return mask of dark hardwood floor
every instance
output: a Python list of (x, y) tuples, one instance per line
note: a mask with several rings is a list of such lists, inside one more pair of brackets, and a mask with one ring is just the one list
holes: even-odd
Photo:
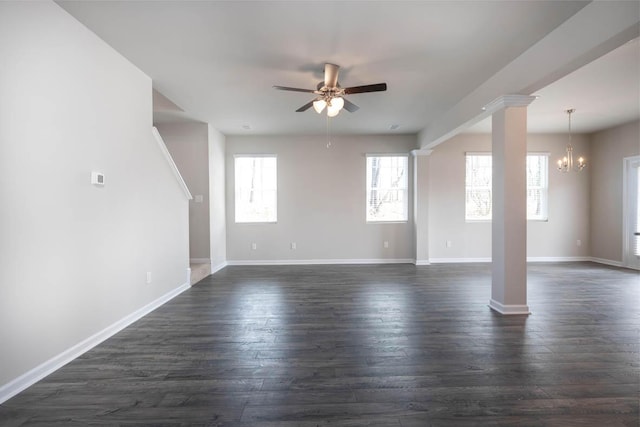
[(490, 297), (490, 264), (429, 265), (226, 267), (94, 349), (0, 406), (0, 426), (74, 426), (79, 425), (336, 426), (639, 426), (640, 374), (640, 282), (638, 272), (588, 263), (529, 264), (528, 273), (530, 316), (501, 317), (486, 307)]

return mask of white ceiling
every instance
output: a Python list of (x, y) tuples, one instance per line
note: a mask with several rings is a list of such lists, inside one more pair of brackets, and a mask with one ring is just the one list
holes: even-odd
[[(322, 134), (326, 128), (326, 119), (311, 110), (299, 114), (294, 111), (313, 98), (309, 94), (273, 90), (273, 85), (313, 88), (321, 80), (324, 62), (340, 64), (340, 85), (345, 86), (387, 82), (388, 92), (351, 95), (348, 99), (361, 107), (356, 113), (343, 112), (331, 122), (332, 133), (390, 133), (391, 125), (400, 125), (395, 133), (416, 133), (450, 109), (465, 96), (586, 5), (584, 1), (479, 1), (141, 1), (101, 2), (60, 1), (59, 4), (152, 78), (154, 88), (185, 112), (163, 110), (155, 118), (167, 121), (191, 119), (210, 123), (224, 134)], [(530, 106), (529, 131), (549, 132), (566, 130), (566, 108), (575, 106), (574, 130), (588, 132), (638, 118), (640, 93), (640, 50), (636, 40), (537, 92), (542, 97)], [(488, 131), (485, 121), (472, 128), (476, 131)]]

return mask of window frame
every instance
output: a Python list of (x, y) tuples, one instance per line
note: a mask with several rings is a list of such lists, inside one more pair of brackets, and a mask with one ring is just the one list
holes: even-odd
[[(549, 162), (550, 152), (527, 152), (527, 160), (529, 157), (536, 156), (541, 157), (546, 159), (544, 165), (546, 169), (543, 174), (543, 182), (540, 187), (543, 191), (543, 196), (541, 200), (543, 208), (542, 209), (543, 213), (540, 217), (532, 218), (529, 217), (529, 213), (527, 208), (527, 221), (538, 222), (548, 222), (549, 212)], [(527, 203), (529, 200), (528, 193), (531, 188), (528, 184), (528, 178), (527, 181)]]
[[(234, 223), (239, 224), (273, 224), (277, 223), (278, 213), (278, 159), (276, 154), (234, 154), (234, 167), (233, 171), (234, 181)], [(237, 174), (238, 172), (237, 163), (238, 159), (247, 159), (245, 158), (256, 159), (273, 158), (275, 162), (275, 176), (274, 178), (275, 188), (271, 190), (260, 189), (261, 192), (268, 191), (274, 191), (275, 201), (273, 208), (273, 219), (265, 220), (261, 221), (257, 220), (238, 220), (238, 199), (239, 182)]]
[[(488, 157), (492, 160), (492, 152), (465, 152), (465, 172), (464, 179), (465, 187), (464, 185), (465, 197), (465, 222), (473, 223), (492, 222), (492, 208), (491, 211), (491, 217), (487, 219), (481, 218), (477, 218), (469, 219), (467, 216), (467, 178), (468, 174), (467, 165), (467, 158), (470, 156), (479, 156)], [(492, 175), (491, 177), (491, 181), (488, 187), (489, 191), (492, 191)], [(491, 163), (491, 170), (493, 166)]]
[[(368, 224), (377, 224), (408, 223), (409, 219), (409, 189), (409, 178), (410, 170), (409, 153), (367, 153), (365, 156), (365, 222)], [(370, 218), (369, 212), (370, 196), (372, 188), (369, 181), (369, 159), (373, 158), (400, 158), (404, 159), (405, 172), (402, 178), (403, 188), (398, 187), (397, 190), (404, 192), (404, 204), (403, 209), (404, 219), (380, 219)]]

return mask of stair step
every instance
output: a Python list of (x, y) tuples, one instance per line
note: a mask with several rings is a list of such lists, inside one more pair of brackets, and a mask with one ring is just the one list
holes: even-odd
[(211, 265), (208, 263), (198, 263), (196, 264), (190, 264), (191, 272), (191, 285), (195, 284), (207, 277), (211, 274)]

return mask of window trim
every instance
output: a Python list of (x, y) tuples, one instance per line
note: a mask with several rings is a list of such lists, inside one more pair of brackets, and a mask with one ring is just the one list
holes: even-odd
[[(472, 156), (483, 156), (492, 158), (492, 152), (465, 152), (465, 173), (464, 180), (465, 202), (465, 212), (464, 214), (465, 218), (465, 222), (472, 223), (490, 223), (493, 219), (467, 219), (466, 210), (466, 196), (467, 186), (466, 182), (467, 172), (466, 163), (467, 157)], [(493, 168), (493, 162), (492, 165)]]
[[(543, 156), (547, 158), (546, 163), (546, 173), (545, 186), (543, 187), (546, 191), (546, 196), (544, 202), (544, 211), (545, 215), (544, 218), (535, 218), (529, 219), (527, 216), (527, 221), (536, 222), (549, 222), (549, 164), (549, 160), (551, 153), (549, 152), (527, 152), (527, 156)], [(527, 188), (528, 191), (528, 185)]]

